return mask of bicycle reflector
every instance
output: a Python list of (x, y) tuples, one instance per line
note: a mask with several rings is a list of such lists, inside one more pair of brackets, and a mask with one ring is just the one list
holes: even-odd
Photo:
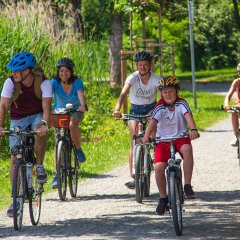
[(65, 115), (51, 114), (50, 121), (50, 127), (59, 128), (68, 128), (70, 123), (70, 116)]

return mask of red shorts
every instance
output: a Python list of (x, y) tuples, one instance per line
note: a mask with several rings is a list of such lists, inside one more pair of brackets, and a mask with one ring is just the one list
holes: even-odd
[[(167, 162), (171, 155), (170, 154), (170, 143), (168, 142), (162, 142), (158, 144), (157, 143), (155, 150), (155, 156), (154, 163), (163, 162)], [(176, 150), (181, 156), (183, 159), (182, 153), (180, 151), (181, 147), (185, 144), (190, 144), (191, 146), (191, 142), (190, 138), (180, 138), (182, 139), (178, 139), (174, 140), (174, 145)]]

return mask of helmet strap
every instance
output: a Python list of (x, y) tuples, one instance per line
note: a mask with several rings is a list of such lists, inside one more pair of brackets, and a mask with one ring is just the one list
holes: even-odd
[(141, 74), (139, 71), (139, 73), (141, 76), (142, 77), (150, 73), (151, 71), (150, 69), (147, 73)]

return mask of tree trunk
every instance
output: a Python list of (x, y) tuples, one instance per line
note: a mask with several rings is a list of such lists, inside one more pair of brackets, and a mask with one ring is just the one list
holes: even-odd
[(238, 28), (240, 28), (240, 18), (238, 6), (237, 0), (232, 0), (234, 6), (234, 10), (236, 21)]
[(122, 48), (122, 42), (123, 18), (122, 13), (113, 12), (112, 20), (111, 21), (109, 37), (110, 45), (109, 49), (110, 57), (110, 84), (113, 88), (121, 84), (121, 62), (120, 51)]
[(74, 19), (73, 28), (75, 33), (81, 33), (82, 37), (84, 38), (84, 27), (81, 13), (81, 9), (82, 1), (80, 0), (71, 0), (72, 5), (74, 14)]

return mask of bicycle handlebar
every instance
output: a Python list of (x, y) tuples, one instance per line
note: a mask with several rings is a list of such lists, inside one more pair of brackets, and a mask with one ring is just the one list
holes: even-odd
[(37, 131), (27, 130), (21, 131), (19, 127), (16, 127), (13, 129), (0, 131), (0, 132), (5, 134), (6, 135), (10, 136), (11, 135), (16, 135), (31, 136), (35, 135), (39, 132), (41, 131)]
[(157, 137), (153, 139), (148, 139), (150, 140), (149, 143), (156, 144), (161, 143), (159, 142), (173, 141), (177, 139), (188, 138), (189, 134), (184, 132), (179, 135), (180, 136), (166, 138), (158, 137)]
[(129, 120), (130, 118), (139, 119), (146, 119), (152, 116), (148, 114), (146, 115), (140, 115), (126, 114), (121, 114), (121, 117), (116, 119), (117, 120)]
[(229, 107), (229, 110), (225, 110), (225, 107), (224, 109), (223, 104), (221, 109), (227, 112), (231, 113), (238, 112), (239, 114), (240, 110), (240, 107), (236, 106)]

